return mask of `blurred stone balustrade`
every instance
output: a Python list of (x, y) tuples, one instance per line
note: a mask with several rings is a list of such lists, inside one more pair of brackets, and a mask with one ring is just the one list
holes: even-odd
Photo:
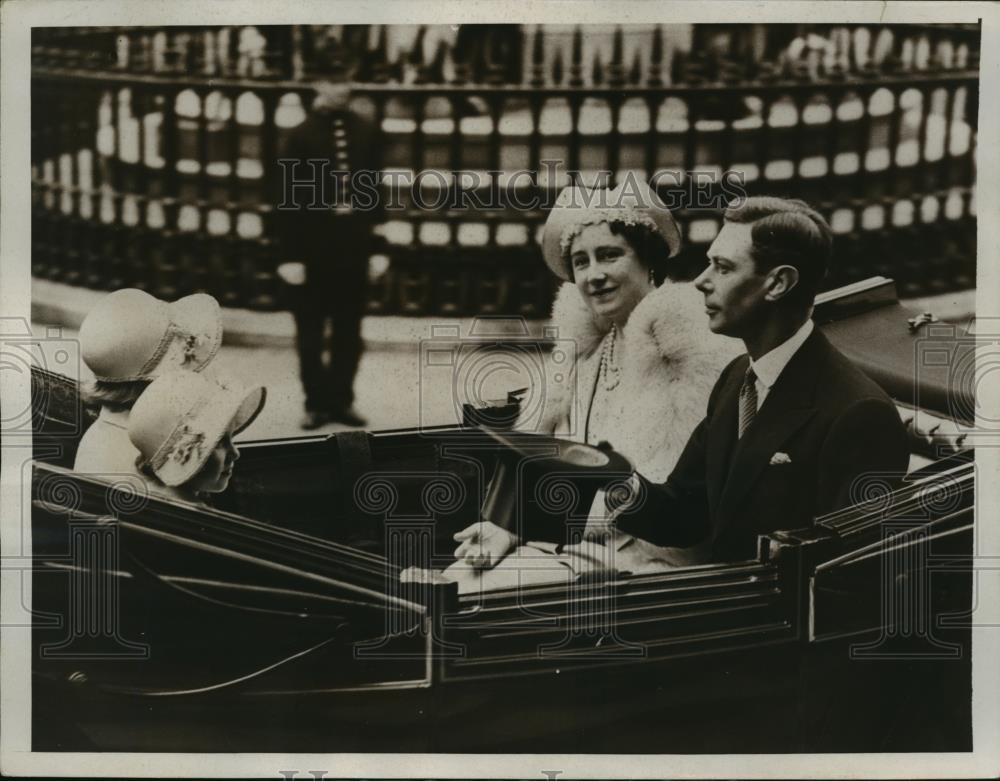
[[(539, 170), (550, 159), (589, 178), (610, 170), (613, 184), (630, 171), (643, 178), (665, 171), (658, 190), (668, 203), (684, 203), (678, 214), (687, 242), (679, 261), (694, 275), (719, 227), (720, 213), (692, 203), (692, 172), (740, 174), (748, 192), (802, 197), (819, 206), (837, 233), (837, 262), (829, 288), (878, 273), (895, 278), (903, 295), (916, 296), (975, 286), (975, 155), (980, 27), (963, 25), (859, 25), (461, 26), (425, 26), (86, 28), (34, 28), (32, 40), (32, 269), (37, 277), (97, 289), (137, 286), (167, 299), (204, 289), (227, 305), (265, 310), (282, 307), (272, 235), (274, 161), (282, 136), (303, 119), (314, 79), (345, 71), (355, 83), (356, 108), (375, 119), (384, 171), (495, 171), (501, 185), (515, 170)], [(427, 315), (547, 314), (555, 282), (540, 260), (537, 242), (544, 209), (428, 210), (409, 202), (376, 229), (381, 239), (372, 261), (371, 313)], [(517, 177), (519, 200), (554, 194), (566, 181), (542, 176), (536, 184)], [(714, 185), (708, 196), (729, 193)]]

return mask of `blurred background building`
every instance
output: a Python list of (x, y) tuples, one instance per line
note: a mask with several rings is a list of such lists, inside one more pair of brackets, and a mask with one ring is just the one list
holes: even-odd
[[(274, 160), (283, 135), (303, 120), (314, 78), (346, 70), (356, 85), (357, 109), (371, 115), (380, 131), (381, 167), (388, 171), (496, 171), (501, 184), (514, 170), (538, 170), (543, 160), (562, 160), (566, 169), (648, 177), (655, 171), (675, 172), (660, 189), (669, 203), (690, 189), (691, 171), (740, 172), (748, 192), (804, 197), (828, 216), (836, 236), (836, 268), (826, 283), (829, 288), (878, 274), (895, 278), (902, 296), (921, 296), (975, 287), (975, 156), (980, 27), (965, 25), (680, 25), (636, 26), (506, 25), (103, 28), (34, 28), (32, 35), (32, 270), (34, 277), (101, 291), (135, 285), (167, 300), (205, 290), (230, 307), (271, 310), (283, 308), (273, 233)], [(370, 314), (546, 316), (555, 286), (536, 245), (544, 210), (428, 210), (413, 205), (386, 215), (371, 262)], [(695, 274), (720, 224), (720, 213), (687, 205), (678, 213), (687, 241), (681, 261)], [(525, 190), (558, 189), (566, 182), (520, 180)]]

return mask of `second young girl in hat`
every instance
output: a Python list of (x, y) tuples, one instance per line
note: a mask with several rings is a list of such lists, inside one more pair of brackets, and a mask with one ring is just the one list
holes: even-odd
[(239, 454), (232, 438), (251, 424), (264, 406), (267, 391), (262, 387), (246, 389), (235, 383), (181, 371), (174, 371), (159, 377), (151, 383), (132, 408), (127, 433), (138, 454), (136, 468), (152, 492), (191, 502), (226, 490)]

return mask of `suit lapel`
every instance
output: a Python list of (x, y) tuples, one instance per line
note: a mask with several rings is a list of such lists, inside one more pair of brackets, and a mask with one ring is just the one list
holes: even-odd
[(735, 445), (738, 420), (739, 391), (748, 365), (748, 359), (745, 355), (736, 366), (732, 369), (725, 385), (720, 391), (717, 403), (717, 410), (709, 427), (706, 458), (707, 488), (710, 506), (717, 507), (726, 482), (732, 451)]
[[(826, 340), (818, 331), (814, 331), (786, 366), (771, 389), (752, 423), (733, 449), (729, 470), (718, 506), (717, 521), (720, 525), (735, 514), (738, 506), (777, 450), (807, 421), (815, 414), (814, 399), (817, 368), (823, 357)], [(736, 439), (735, 412), (734, 421), (730, 429), (732, 440)]]

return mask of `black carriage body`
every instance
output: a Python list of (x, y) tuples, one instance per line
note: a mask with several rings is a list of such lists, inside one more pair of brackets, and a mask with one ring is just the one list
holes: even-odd
[[(755, 560), (684, 568), (664, 573), (583, 578), (571, 583), (460, 595), (454, 585), (400, 583), (400, 569), (414, 563), (446, 565), (454, 545), (450, 534), (479, 517), (497, 446), (477, 427), (351, 433), (246, 443), (232, 488), (214, 508), (132, 495), (126, 485), (75, 474), (64, 467), (76, 442), (63, 426), (67, 412), (52, 404), (38, 418), (33, 486), (33, 748), (37, 750), (691, 753), (821, 751), (966, 751), (971, 749), (970, 631), (975, 465), (970, 451), (916, 432), (914, 440), (935, 457), (892, 495), (818, 519), (812, 527), (762, 536)], [(936, 418), (955, 421), (938, 407)]]

